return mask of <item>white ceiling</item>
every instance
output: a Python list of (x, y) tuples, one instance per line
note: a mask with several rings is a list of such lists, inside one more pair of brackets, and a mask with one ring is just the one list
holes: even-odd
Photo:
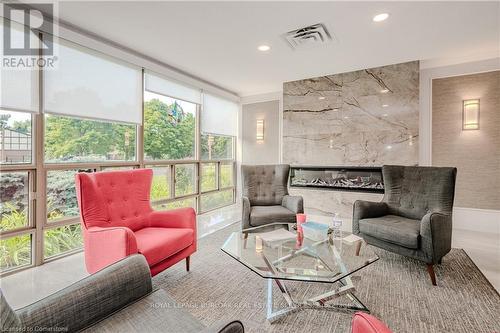
[[(141, 2), (137, 1), (87, 2), (72, 1), (59, 3), (59, 17), (65, 21), (147, 55), (244, 96), (282, 90), (282, 82), (420, 59), (424, 60), (447, 58), (474, 58), (499, 55), (499, 32), (500, 2), (267, 2)], [(320, 22), (325, 24), (335, 38), (335, 42), (316, 48), (293, 51), (280, 36), (285, 32)], [(387, 12), (391, 14), (388, 20), (376, 24), (371, 18), (379, 12)], [(257, 51), (256, 46), (266, 43), (273, 48), (267, 53)]]

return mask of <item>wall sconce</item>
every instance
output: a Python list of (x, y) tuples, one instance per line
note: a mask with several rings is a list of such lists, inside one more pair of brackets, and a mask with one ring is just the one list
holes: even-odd
[(256, 124), (256, 137), (257, 141), (263, 141), (264, 139), (264, 120), (262, 119), (257, 119)]
[(470, 99), (468, 100), (463, 100), (463, 119), (462, 130), (479, 130), (479, 121), (480, 103), (480, 99)]

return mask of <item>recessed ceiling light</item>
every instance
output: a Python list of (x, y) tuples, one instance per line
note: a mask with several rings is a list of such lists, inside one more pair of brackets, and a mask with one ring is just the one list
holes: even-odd
[(349, 117), (348, 116), (344, 116), (344, 119), (349, 119)]
[(319, 100), (323, 100), (326, 98), (323, 96), (318, 97)]
[(270, 46), (266, 45), (261, 45), (256, 48), (260, 51), (265, 52), (270, 50), (271, 48)]
[(386, 148), (387, 149), (389, 150), (393, 148), (391, 145), (387, 145)]
[(390, 106), (387, 104), (383, 104), (382, 107), (386, 108), (386, 107)]
[(387, 117), (388, 115), (389, 114), (385, 113), (381, 115), (384, 117)]
[(373, 17), (373, 21), (376, 22), (381, 22), (385, 20), (389, 17), (389, 14), (387, 13), (382, 13), (378, 14)]
[(389, 92), (389, 89), (384, 89), (380, 90), (380, 93), (385, 93)]

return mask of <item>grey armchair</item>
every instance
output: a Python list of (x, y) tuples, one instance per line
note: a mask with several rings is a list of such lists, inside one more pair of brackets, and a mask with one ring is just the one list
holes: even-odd
[(446, 167), (423, 167), (386, 165), (382, 168), (385, 192), (382, 202), (370, 202), (358, 200), (354, 203), (353, 216), (353, 233), (361, 236), (369, 244), (406, 256), (425, 262), (433, 285), (437, 285), (433, 265), (441, 262), (442, 257), (446, 255), (451, 249), (452, 228), (452, 213), (454, 197), (456, 173), (456, 168)]
[(296, 223), (296, 213), (303, 213), (303, 198), (300, 196), (289, 196), (287, 187), (289, 174), (290, 165), (242, 165), (242, 172), (243, 194), (243, 206), (242, 225), (243, 229), (255, 227), (277, 222), (284, 223)]
[(64, 289), (37, 302), (15, 311), (11, 308), (0, 289), (0, 331), (17, 332), (36, 332), (40, 331), (71, 332), (83, 331), (88, 332), (169, 332), (244, 333), (244, 327), (240, 321), (222, 322), (206, 327), (190, 314), (182, 309), (163, 289), (153, 291), (149, 267), (143, 255), (133, 255), (115, 263), (92, 275)]

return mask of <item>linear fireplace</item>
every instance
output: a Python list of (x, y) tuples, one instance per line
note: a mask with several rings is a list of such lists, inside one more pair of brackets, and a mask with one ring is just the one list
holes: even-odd
[(312, 167), (292, 166), (290, 173), (290, 187), (310, 188), (343, 191), (352, 191), (365, 192), (384, 193), (384, 187), (381, 167), (348, 167), (342, 166)]

